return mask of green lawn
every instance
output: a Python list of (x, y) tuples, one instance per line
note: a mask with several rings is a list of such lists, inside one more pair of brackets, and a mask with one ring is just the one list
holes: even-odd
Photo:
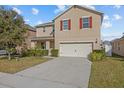
[(16, 61), (16, 59), (12, 59), (10, 62), (7, 58), (0, 58), (0, 72), (11, 73), (12, 74), (20, 71), (33, 66), (39, 64), (40, 64), (49, 60), (51, 59), (39, 57), (22, 57), (24, 58), (19, 58), (19, 61)]
[(111, 88), (114, 87), (112, 88), (124, 87), (124, 57), (119, 57), (115, 56), (117, 57), (108, 57), (102, 61), (100, 62), (93, 62), (92, 65), (91, 74), (89, 83), (89, 87), (99, 88), (100, 87), (104, 88), (105, 87)]

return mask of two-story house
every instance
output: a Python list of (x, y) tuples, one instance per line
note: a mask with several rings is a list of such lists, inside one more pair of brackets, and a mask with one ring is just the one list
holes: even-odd
[(101, 48), (101, 40), (100, 31), (103, 18), (103, 13), (84, 7), (76, 5), (74, 5), (72, 6), (54, 18), (52, 22), (43, 24), (36, 26), (36, 36), (33, 40), (32, 38), (32, 46), (33, 48), (36, 44), (40, 44), (43, 48), (47, 49), (56, 48), (54, 49), (59, 49), (59, 56), (65, 56), (82, 57), (86, 57), (94, 50), (100, 50)]

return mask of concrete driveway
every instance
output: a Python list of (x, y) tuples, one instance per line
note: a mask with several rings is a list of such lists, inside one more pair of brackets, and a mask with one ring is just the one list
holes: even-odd
[(28, 88), (26, 87), (33, 88), (33, 87), (40, 88), (73, 88), (88, 87), (89, 78), (91, 69), (91, 62), (85, 58), (77, 57), (59, 57), (54, 59), (36, 66), (30, 68), (23, 71), (19, 72), (15, 74), (10, 74), (0, 73), (0, 87), (9, 87)]

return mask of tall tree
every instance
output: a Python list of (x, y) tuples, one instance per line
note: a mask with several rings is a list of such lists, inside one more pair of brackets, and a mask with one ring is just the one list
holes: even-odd
[(8, 54), (8, 58), (10, 61), (11, 57), (11, 54), (14, 49), (18, 46), (22, 45), (23, 41), (25, 40), (24, 35), (26, 33), (26, 29), (27, 29), (24, 23), (23, 17), (16, 12), (11, 9), (8, 9), (4, 7), (0, 7), (0, 46), (6, 50)]

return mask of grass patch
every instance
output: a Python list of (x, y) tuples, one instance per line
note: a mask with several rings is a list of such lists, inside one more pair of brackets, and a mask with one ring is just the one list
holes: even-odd
[(13, 59), (9, 61), (7, 58), (3, 57), (4, 58), (0, 58), (0, 72), (10, 73), (13, 74), (20, 71), (33, 66), (39, 64), (40, 64), (49, 60), (51, 59), (39, 57), (27, 57), (19, 58), (19, 61), (16, 61), (16, 59)]
[(103, 88), (120, 88), (124, 87), (124, 57), (121, 57), (117, 56), (115, 57), (108, 57), (102, 61), (94, 62), (92, 64), (91, 74), (89, 83), (89, 87), (100, 88), (100, 87)]

